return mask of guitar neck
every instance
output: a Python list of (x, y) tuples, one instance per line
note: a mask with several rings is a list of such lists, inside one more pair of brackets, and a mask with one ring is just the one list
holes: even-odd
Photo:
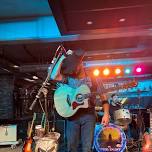
[(127, 85), (119, 85), (121, 86), (116, 86), (105, 89), (106, 92), (110, 92), (122, 89), (127, 89), (128, 88)]
[(137, 86), (137, 82), (133, 82), (135, 81), (125, 84), (111, 87), (107, 88), (103, 88), (105, 89), (101, 91), (100, 89), (100, 92), (96, 92), (90, 93), (85, 95), (85, 97), (88, 97), (92, 95), (92, 94), (97, 95), (101, 94), (102, 93), (112, 92), (117, 90), (124, 89), (132, 88)]
[(28, 138), (30, 138), (32, 133), (34, 122), (36, 118), (36, 113), (34, 113), (32, 121), (29, 132), (28, 133)]

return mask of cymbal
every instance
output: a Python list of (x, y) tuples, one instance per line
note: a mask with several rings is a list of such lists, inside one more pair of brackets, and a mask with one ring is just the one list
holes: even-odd
[(95, 106), (95, 110), (98, 111), (104, 110), (103, 109), (103, 107), (99, 106)]

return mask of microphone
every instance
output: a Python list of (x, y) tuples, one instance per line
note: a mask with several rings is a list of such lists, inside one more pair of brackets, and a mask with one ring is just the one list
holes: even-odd
[(72, 55), (73, 53), (73, 51), (69, 49), (66, 53), (68, 55)]

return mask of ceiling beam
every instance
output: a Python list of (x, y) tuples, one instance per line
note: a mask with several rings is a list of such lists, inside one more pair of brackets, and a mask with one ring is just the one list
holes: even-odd
[(104, 39), (116, 38), (133, 37), (148, 37), (152, 38), (152, 28), (144, 29), (141, 28), (129, 30), (128, 28), (123, 28), (123, 30), (121, 30), (117, 31), (113, 29), (114, 30), (110, 32), (106, 30), (104, 31), (103, 29), (103, 33), (99, 32), (100, 33), (91, 33), (85, 34), (87, 33), (82, 34), (68, 35), (64, 36), (60, 36), (52, 38), (40, 38), (19, 40), (1, 41), (0, 42), (1, 45), (6, 44), (22, 44), (39, 43), (57, 42), (61, 42), (76, 41), (87, 40)]
[(104, 66), (119, 65), (126, 65), (139, 64), (143, 63), (148, 64), (152, 64), (152, 57), (142, 57), (138, 58), (129, 58), (117, 59), (101, 60), (88, 61), (84, 61), (84, 63), (85, 67), (89, 67), (100, 66)]
[[(150, 64), (152, 64), (152, 57), (143, 57), (139, 58), (131, 58), (119, 59), (103, 60), (86, 61), (83, 62), (85, 67), (101, 66), (114, 65), (129, 65), (141, 63)], [(33, 72), (43, 71), (47, 71), (48, 67), (52, 65), (50, 64), (30, 64), (28, 65), (23, 65), (19, 67), (19, 71), (22, 72), (31, 72), (35, 71)]]
[(150, 48), (151, 50), (151, 47), (142, 45), (139, 45), (139, 46), (132, 48), (126, 48), (116, 49), (112, 49), (98, 50), (87, 51), (85, 55), (85, 57), (93, 56), (92, 57), (94, 56), (105, 55), (121, 54), (121, 53), (125, 54), (132, 53), (140, 53), (140, 52), (145, 50), (146, 48), (146, 50)]

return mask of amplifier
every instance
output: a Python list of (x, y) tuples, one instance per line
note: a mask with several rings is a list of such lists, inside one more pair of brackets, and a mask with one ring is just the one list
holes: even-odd
[(17, 125), (0, 125), (0, 142), (13, 142), (17, 141)]

